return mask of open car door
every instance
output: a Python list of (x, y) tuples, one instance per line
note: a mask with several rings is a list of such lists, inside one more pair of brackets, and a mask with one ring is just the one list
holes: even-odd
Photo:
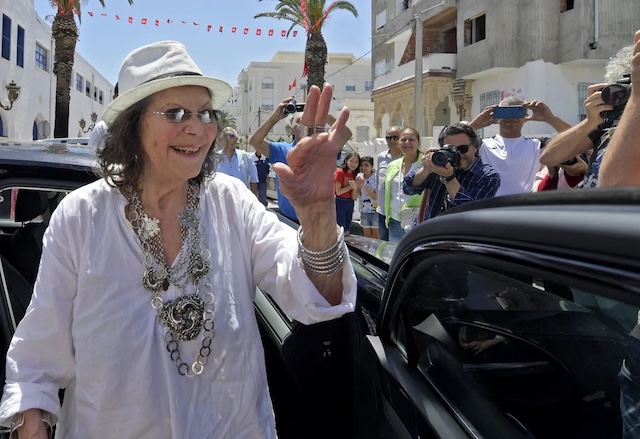
[(607, 202), (586, 200), (580, 205), (553, 204), (509, 206), (453, 212), (426, 222), (407, 235), (395, 253), (378, 317), (378, 333), (363, 340), (357, 386), (357, 438), (525, 438), (548, 439), (573, 437), (588, 438), (622, 438), (619, 373), (626, 354), (630, 333), (637, 324), (640, 307), (640, 221), (640, 206), (614, 197)]

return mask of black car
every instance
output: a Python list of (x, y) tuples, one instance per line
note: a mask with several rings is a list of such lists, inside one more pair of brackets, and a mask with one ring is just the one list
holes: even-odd
[[(618, 376), (631, 331), (638, 322), (640, 303), (640, 191), (631, 189), (554, 193), (500, 198), (461, 206), (412, 230), (398, 246), (357, 236), (349, 237), (350, 258), (358, 279), (357, 311), (332, 321), (306, 326), (289, 319), (264, 292), (256, 291), (255, 309), (262, 336), (280, 438), (621, 438)], [(5, 353), (12, 335), (29, 302), (41, 251), (41, 238), (52, 210), (68, 192), (97, 178), (91, 171), (96, 159), (88, 148), (30, 143), (0, 142), (0, 339)]]

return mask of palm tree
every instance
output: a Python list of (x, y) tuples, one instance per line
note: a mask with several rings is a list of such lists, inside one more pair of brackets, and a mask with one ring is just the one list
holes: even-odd
[[(49, 0), (52, 7), (57, 9), (52, 26), (52, 36), (55, 42), (54, 65), (53, 71), (56, 76), (56, 99), (55, 114), (54, 137), (68, 137), (70, 92), (71, 79), (76, 45), (78, 38), (78, 29), (75, 19), (76, 14), (80, 22), (81, 16), (81, 4), (87, 0)], [(98, 0), (103, 7), (105, 6), (104, 0)], [(128, 0), (129, 4), (133, 4), (133, 0)]]
[(307, 40), (305, 50), (305, 63), (302, 76), (308, 75), (307, 88), (316, 85), (321, 88), (324, 83), (325, 67), (327, 60), (327, 46), (322, 34), (322, 28), (328, 16), (332, 11), (340, 9), (350, 11), (355, 17), (359, 16), (355, 7), (351, 2), (341, 0), (335, 1), (325, 8), (326, 0), (279, 0), (274, 11), (257, 14), (254, 18), (267, 17), (286, 20), (292, 23), (287, 33), (287, 37), (296, 24), (302, 26), (307, 33)]
[(222, 128), (229, 127), (236, 129), (236, 118), (227, 111), (225, 110), (219, 110), (218, 119), (219, 117), (219, 124)]

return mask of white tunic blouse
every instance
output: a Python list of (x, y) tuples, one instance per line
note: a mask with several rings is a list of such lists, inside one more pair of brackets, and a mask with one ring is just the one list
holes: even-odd
[[(306, 324), (333, 319), (354, 310), (356, 297), (356, 279), (348, 257), (343, 270), (343, 302), (331, 307), (308, 279), (300, 263), (294, 229), (279, 222), (239, 180), (217, 173), (211, 182), (201, 186), (200, 207), (208, 234), (215, 302), (215, 333), (209, 358), (202, 374), (193, 378), (180, 376), (167, 350), (164, 327), (158, 323), (149, 292), (142, 287), (143, 265), (140, 243), (125, 214), (126, 199), (102, 179), (70, 193), (55, 210), (43, 240), (43, 255), (32, 301), (14, 336), (7, 357), (7, 379), (0, 408), (0, 425), (8, 426), (14, 413), (35, 407), (51, 412), (59, 421), (56, 438), (96, 438), (276, 438), (275, 423), (267, 384), (263, 350), (253, 307), (256, 285), (268, 292), (290, 317)], [(202, 334), (193, 341), (178, 343), (182, 359), (190, 365), (201, 346)], [(162, 295), (165, 300), (180, 296), (173, 285)], [(63, 408), (59, 407), (58, 388), (66, 388)]]

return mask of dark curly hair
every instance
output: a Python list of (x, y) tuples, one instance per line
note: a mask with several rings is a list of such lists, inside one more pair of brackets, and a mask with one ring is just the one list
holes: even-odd
[[(114, 187), (126, 187), (138, 189), (144, 167), (144, 156), (142, 152), (140, 133), (140, 124), (142, 116), (152, 99), (152, 95), (132, 105), (120, 113), (106, 132), (104, 147), (97, 150), (98, 164), (97, 174)], [(219, 124), (219, 113), (216, 109), (214, 116), (218, 129), (218, 135), (207, 154), (200, 173), (192, 180), (201, 183), (215, 171), (220, 155), (216, 144), (223, 129)]]
[(443, 128), (438, 137), (438, 142), (440, 146), (444, 146), (444, 139), (449, 136), (460, 134), (466, 134), (469, 138), (471, 142), (472, 146), (480, 147), (482, 143), (482, 139), (479, 137), (477, 132), (470, 125), (463, 123), (454, 123)]

